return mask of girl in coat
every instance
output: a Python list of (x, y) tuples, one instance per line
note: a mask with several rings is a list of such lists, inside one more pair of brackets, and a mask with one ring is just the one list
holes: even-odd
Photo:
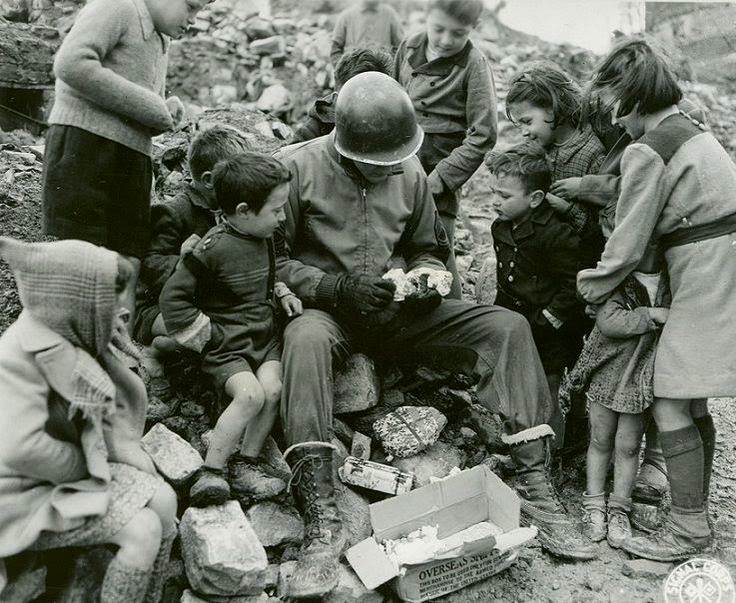
[(593, 77), (591, 88), (633, 139), (622, 155), (620, 193), (615, 215), (615, 227), (597, 267), (578, 273), (578, 291), (588, 303), (602, 303), (639, 263), (651, 238), (663, 249), (672, 297), (670, 312), (660, 338), (654, 365), (654, 413), (668, 470), (672, 503), (670, 512), (661, 529), (652, 535), (627, 539), (621, 548), (637, 556), (666, 562), (692, 557), (708, 547), (712, 537), (707, 518), (707, 502), (716, 432), (707, 405), (707, 397), (732, 396), (736, 390), (736, 321), (732, 320), (736, 301), (736, 166), (711, 133), (701, 129), (676, 107), (683, 96), (674, 74), (661, 55), (640, 37), (623, 41), (604, 60)]
[(100, 594), (103, 603), (153, 601), (160, 600), (164, 570), (176, 531), (176, 496), (157, 474), (149, 456), (140, 447), (147, 399), (144, 384), (126, 365), (125, 355), (137, 355), (119, 311), (133, 270), (132, 264), (116, 253), (78, 240), (31, 244), (0, 237), (0, 255), (14, 272), (24, 310), (0, 338), (0, 554), (0, 591), (6, 579), (2, 560), (28, 549), (37, 550), (111, 543), (119, 547), (105, 574)]

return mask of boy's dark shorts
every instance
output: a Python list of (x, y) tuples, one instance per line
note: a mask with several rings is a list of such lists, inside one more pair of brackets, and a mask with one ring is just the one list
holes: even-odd
[(150, 208), (153, 170), (150, 157), (121, 144), (76, 127), (56, 124), (49, 128), (46, 137), (43, 183), (43, 233), (63, 239), (80, 239), (102, 246), (127, 256), (142, 257), (147, 250), (150, 236)]

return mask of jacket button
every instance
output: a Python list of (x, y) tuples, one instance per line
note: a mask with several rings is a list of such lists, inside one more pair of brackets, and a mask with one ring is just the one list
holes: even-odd
[(508, 277), (508, 281), (513, 283), (514, 279), (513, 275), (509, 275)]
[(430, 82), (430, 87), (434, 87), (435, 86), (435, 82)]
[(517, 246), (516, 248), (515, 246), (513, 249), (514, 252), (517, 252), (518, 250)]
[(509, 265), (512, 269), (515, 265), (515, 264), (512, 260), (509, 264)]
[(503, 267), (503, 263), (499, 261), (498, 263), (498, 267), (501, 268)]

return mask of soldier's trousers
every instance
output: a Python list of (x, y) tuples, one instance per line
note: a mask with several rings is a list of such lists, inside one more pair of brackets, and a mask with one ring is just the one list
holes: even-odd
[(281, 416), (287, 445), (308, 441), (329, 441), (332, 435), (333, 374), (355, 349), (393, 361), (418, 363), (477, 376), (477, 395), (482, 404), (502, 417), (508, 434), (512, 434), (549, 421), (554, 413), (553, 404), (543, 369), (534, 344), (528, 322), (519, 314), (496, 306), (478, 305), (456, 300), (444, 300), (434, 311), (418, 316), (403, 312), (383, 327), (364, 328), (355, 326), (324, 311), (309, 309), (287, 325), (284, 335), (283, 362), (284, 371)]

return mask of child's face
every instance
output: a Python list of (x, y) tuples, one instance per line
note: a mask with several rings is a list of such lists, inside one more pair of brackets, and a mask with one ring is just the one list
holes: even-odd
[(517, 223), (527, 216), (535, 206), (535, 192), (527, 192), (523, 182), (518, 177), (500, 173), (491, 175), (490, 189), (492, 201), (492, 206), (497, 213), (499, 220)]
[(234, 215), (228, 216), (228, 220), (239, 230), (258, 238), (269, 238), (286, 219), (284, 207), (288, 199), (289, 191), (289, 183), (283, 183), (272, 190), (260, 212), (256, 213), (245, 207), (244, 203), (237, 207)]
[(509, 112), (513, 119), (514, 124), (521, 129), (522, 134), (525, 139), (533, 141), (541, 145), (542, 147), (547, 148), (555, 142), (555, 131), (552, 126), (554, 121), (554, 117), (551, 110), (542, 108), (531, 104), (527, 100), (509, 105)]
[(642, 136), (644, 132), (644, 120), (636, 108), (627, 115), (616, 117), (619, 110), (620, 104), (615, 95), (610, 89), (604, 89), (597, 93), (603, 107), (611, 107), (611, 121), (613, 125), (621, 125), (631, 137), (635, 140)]
[(202, 8), (212, 0), (146, 0), (146, 3), (157, 31), (170, 37), (176, 39), (180, 38), (194, 21), (197, 13)]
[(428, 44), (431, 51), (436, 54), (442, 57), (446, 57), (451, 56), (461, 51), (466, 44), (473, 27), (462, 23), (450, 15), (439, 9), (435, 8), (428, 13), (427, 20), (427, 26)]

